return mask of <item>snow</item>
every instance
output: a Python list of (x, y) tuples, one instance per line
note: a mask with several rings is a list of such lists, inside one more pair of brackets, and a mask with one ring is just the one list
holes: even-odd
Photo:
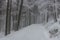
[[(54, 37), (50, 38), (51, 40), (60, 40), (60, 19), (58, 18), (58, 21), (57, 22), (55, 22), (53, 20), (52, 21), (50, 21), (48, 23), (43, 26), (45, 27), (46, 30), (47, 31), (49, 32), (50, 31), (54, 30), (54, 29), (58, 29), (58, 32), (56, 34), (52, 35)], [(49, 33), (50, 34), (50, 33)], [(50, 36), (51, 36), (51, 35)]]
[[(60, 40), (60, 23), (59, 22), (60, 19), (58, 19), (58, 22), (55, 23), (53, 20), (44, 25), (45, 24), (34, 24), (21, 29), (19, 31), (11, 33), (11, 34), (6, 36), (6, 37), (0, 39), (1, 40)], [(56, 27), (59, 31), (56, 33), (58, 34), (52, 35), (54, 37), (50, 38), (50, 36), (51, 36), (49, 32), (50, 30), (55, 29)]]
[(4, 34), (4, 32), (0, 32), (0, 38), (5, 37)]
[(5, 37), (0, 39), (1, 40), (50, 40), (48, 35), (50, 34), (45, 30), (46, 29), (42, 26), (44, 25), (36, 24), (32, 24), (34, 25), (29, 26), (18, 31), (9, 35)]

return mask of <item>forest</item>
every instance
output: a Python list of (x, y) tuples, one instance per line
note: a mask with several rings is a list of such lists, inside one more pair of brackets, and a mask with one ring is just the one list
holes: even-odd
[[(21, 29), (31, 25), (34, 24), (44, 24), (44, 25), (48, 23), (53, 20), (55, 24), (57, 21), (58, 23), (58, 19), (60, 19), (60, 0), (0, 0), (0, 34), (1, 34), (5, 36), (6, 36), (14, 31), (15, 32)], [(49, 25), (50, 25), (50, 24), (49, 23)], [(51, 33), (51, 32), (50, 31), (50, 33)]]

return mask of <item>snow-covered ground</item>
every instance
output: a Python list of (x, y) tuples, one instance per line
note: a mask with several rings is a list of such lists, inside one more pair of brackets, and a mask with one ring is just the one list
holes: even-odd
[(49, 36), (49, 34), (42, 25), (38, 24), (34, 24), (34, 25), (29, 26), (18, 31), (9, 35), (5, 37), (0, 39), (1, 40), (50, 40), (48, 34)]
[[(5, 36), (7, 37), (0, 38), (0, 40), (60, 40), (60, 23), (58, 18), (58, 22), (54, 22), (53, 20), (44, 25), (45, 24), (33, 24), (24, 28), (23, 28), (16, 32), (10, 33), (12, 34)], [(55, 32), (51, 30), (57, 29), (59, 29), (58, 30), (57, 34), (56, 32), (54, 36), (54, 33), (51, 38), (50, 36), (52, 35), (49, 33), (50, 29), (52, 32)]]

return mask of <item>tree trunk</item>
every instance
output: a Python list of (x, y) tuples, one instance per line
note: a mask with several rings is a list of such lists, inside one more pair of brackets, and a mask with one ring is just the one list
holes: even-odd
[(31, 12), (29, 10), (29, 25), (31, 25)]
[(47, 12), (47, 23), (48, 21), (48, 17), (49, 17)]
[(55, 11), (54, 17), (54, 21), (57, 22), (56, 12)]
[(54, 8), (55, 12), (54, 17), (55, 22), (57, 22), (57, 6), (56, 8), (57, 4), (56, 6), (56, 0), (54, 0)]
[(21, 17), (22, 8), (23, 4), (23, 0), (21, 0), (20, 8), (19, 11), (18, 20), (17, 27), (16, 31), (19, 30), (19, 26)]
[[(19, 2), (19, 0), (15, 0), (17, 1), (17, 3), (16, 7), (17, 5), (16, 9), (17, 13), (16, 11), (16, 15), (12, 14), (14, 15), (13, 20), (13, 30), (16, 31), (17, 26), (18, 14)], [(15, 18), (15, 16), (16, 16), (16, 17)], [(14, 20), (15, 19), (17, 20)], [(16, 21), (16, 22), (15, 23), (15, 21)]]
[[(2, 4), (2, 0), (0, 0), (0, 17), (2, 14), (2, 10), (1, 10), (3, 2)], [(0, 33), (1, 31), (1, 18), (0, 20)]]
[(11, 10), (12, 2), (11, 4), (12, 0), (8, 0), (7, 2), (7, 6), (6, 15), (6, 24), (5, 31), (5, 35), (6, 35), (10, 34), (10, 30), (11, 24)]

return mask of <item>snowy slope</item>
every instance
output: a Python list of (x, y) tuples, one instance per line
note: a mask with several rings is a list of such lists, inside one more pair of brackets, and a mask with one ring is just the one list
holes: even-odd
[(22, 29), (16, 32), (9, 35), (4, 38), (0, 39), (1, 40), (50, 40), (49, 37), (49, 36), (48, 32), (44, 29), (42, 25), (38, 24), (34, 24), (36, 25), (32, 25)]

